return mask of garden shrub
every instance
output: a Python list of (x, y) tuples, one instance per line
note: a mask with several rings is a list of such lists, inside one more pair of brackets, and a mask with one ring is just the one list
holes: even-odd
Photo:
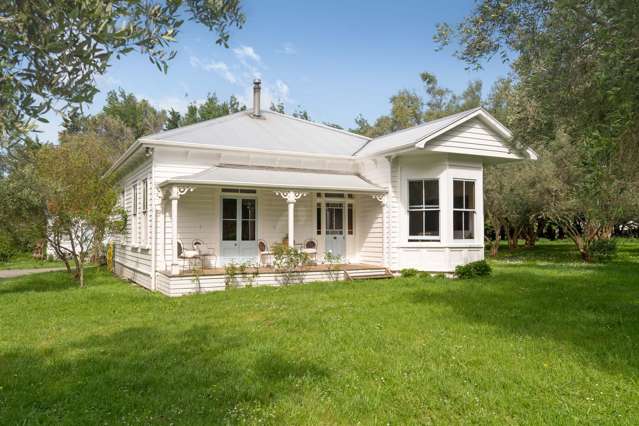
[(400, 270), (401, 277), (406, 278), (415, 277), (420, 272), (416, 269), (412, 268), (407, 268)]
[(488, 276), (491, 274), (492, 270), (489, 264), (484, 260), (473, 262), (463, 265), (458, 265), (455, 270), (455, 276), (462, 279), (466, 279), (478, 277)]
[(7, 236), (0, 234), (0, 262), (6, 262), (10, 260), (16, 253), (16, 251), (12, 243), (11, 239)]
[(310, 260), (307, 254), (293, 247), (281, 244), (272, 245), (273, 259), (273, 265), (278, 272), (282, 274), (282, 284), (284, 285), (293, 284), (295, 277), (298, 283), (303, 283), (304, 276), (303, 267), (308, 264)]
[(607, 240), (603, 239), (592, 241), (590, 248), (590, 254), (592, 259), (597, 262), (607, 262), (612, 260), (616, 256), (617, 250), (617, 245), (616, 240), (612, 239)]

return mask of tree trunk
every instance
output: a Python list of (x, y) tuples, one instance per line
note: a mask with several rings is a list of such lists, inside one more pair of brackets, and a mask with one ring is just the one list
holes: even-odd
[(500, 244), (501, 239), (501, 235), (499, 231), (500, 230), (497, 230), (494, 241), (491, 241), (490, 254), (491, 258), (497, 256)]
[(531, 225), (528, 230), (527, 234), (526, 235), (526, 239), (525, 244), (527, 248), (533, 248), (535, 245), (537, 238), (538, 235), (536, 231), (532, 225)]
[(519, 228), (515, 228), (511, 226), (512, 227), (508, 227), (508, 245), (510, 250), (513, 250), (518, 248), (518, 242), (521, 231), (521, 229)]
[(83, 263), (81, 260), (78, 265), (79, 265), (79, 274), (80, 288), (84, 288), (84, 272)]

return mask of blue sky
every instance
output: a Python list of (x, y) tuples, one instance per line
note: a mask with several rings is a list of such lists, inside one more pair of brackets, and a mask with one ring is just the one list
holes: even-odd
[[(345, 127), (352, 127), (359, 112), (371, 121), (389, 111), (389, 98), (400, 89), (407, 88), (424, 94), (418, 74), (425, 70), (435, 74), (443, 86), (460, 92), (472, 79), (482, 79), (485, 93), (494, 80), (508, 72), (507, 66), (498, 61), (489, 62), (480, 72), (466, 71), (463, 63), (453, 57), (452, 47), (438, 52), (432, 38), (437, 22), (457, 22), (471, 11), (473, 0), (423, 1), (267, 1), (247, 0), (243, 6), (248, 19), (242, 30), (233, 30), (228, 50), (215, 44), (216, 35), (191, 22), (185, 23), (175, 45), (178, 55), (170, 64), (168, 74), (163, 74), (144, 57), (134, 53), (114, 63), (106, 74), (96, 79), (100, 91), (87, 111), (96, 112), (101, 109), (107, 91), (121, 87), (139, 97), (144, 97), (158, 108), (184, 110), (189, 103), (201, 101), (210, 92), (214, 92), (224, 100), (234, 94), (250, 106), (251, 82), (256, 75), (263, 80), (263, 105), (280, 99), (290, 113), (300, 105), (309, 112), (313, 120), (337, 123)], [(42, 139), (56, 142), (60, 119), (55, 113), (49, 113), (50, 124), (43, 126)]]

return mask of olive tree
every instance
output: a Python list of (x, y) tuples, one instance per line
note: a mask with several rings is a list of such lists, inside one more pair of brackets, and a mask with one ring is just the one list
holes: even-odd
[(231, 27), (241, 27), (246, 19), (240, 8), (240, 0), (175, 0), (155, 1), (119, 0), (31, 0), (27, 1), (5, 1), (0, 3), (0, 105), (0, 134), (4, 142), (12, 143), (23, 138), (33, 128), (35, 120), (46, 121), (43, 115), (55, 105), (60, 108), (75, 107), (92, 100), (97, 91), (95, 78), (104, 73), (115, 58), (137, 51), (144, 55), (161, 70), (166, 73), (168, 62), (178, 53), (171, 48), (185, 19), (193, 20), (217, 34), (216, 43), (227, 46)]
[(110, 232), (118, 232), (123, 230), (125, 219), (124, 214), (116, 208), (117, 195), (111, 179), (102, 177), (110, 162), (108, 146), (96, 133), (82, 133), (64, 136), (60, 145), (45, 145), (38, 151), (37, 172), (39, 189), (46, 202), (45, 214), (48, 228), (47, 237), (49, 243), (65, 262), (69, 259), (73, 262), (75, 274), (81, 287), (85, 286), (84, 269), (93, 248), (102, 242), (103, 237)]

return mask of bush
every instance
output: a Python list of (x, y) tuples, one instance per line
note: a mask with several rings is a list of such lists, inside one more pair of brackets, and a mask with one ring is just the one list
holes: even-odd
[(13, 245), (11, 239), (7, 236), (0, 234), (0, 262), (6, 262), (10, 260), (16, 253), (15, 247)]
[(590, 254), (593, 261), (600, 262), (607, 262), (612, 260), (616, 256), (617, 250), (617, 245), (616, 240), (612, 239), (607, 240), (601, 239), (592, 242), (590, 246)]
[(400, 271), (401, 277), (406, 278), (416, 277), (419, 272), (417, 269), (411, 268), (405, 268), (407, 269), (403, 269)]
[(489, 264), (484, 260), (473, 262), (463, 265), (458, 265), (455, 270), (455, 274), (458, 278), (465, 279), (487, 276), (491, 274), (492, 270)]

